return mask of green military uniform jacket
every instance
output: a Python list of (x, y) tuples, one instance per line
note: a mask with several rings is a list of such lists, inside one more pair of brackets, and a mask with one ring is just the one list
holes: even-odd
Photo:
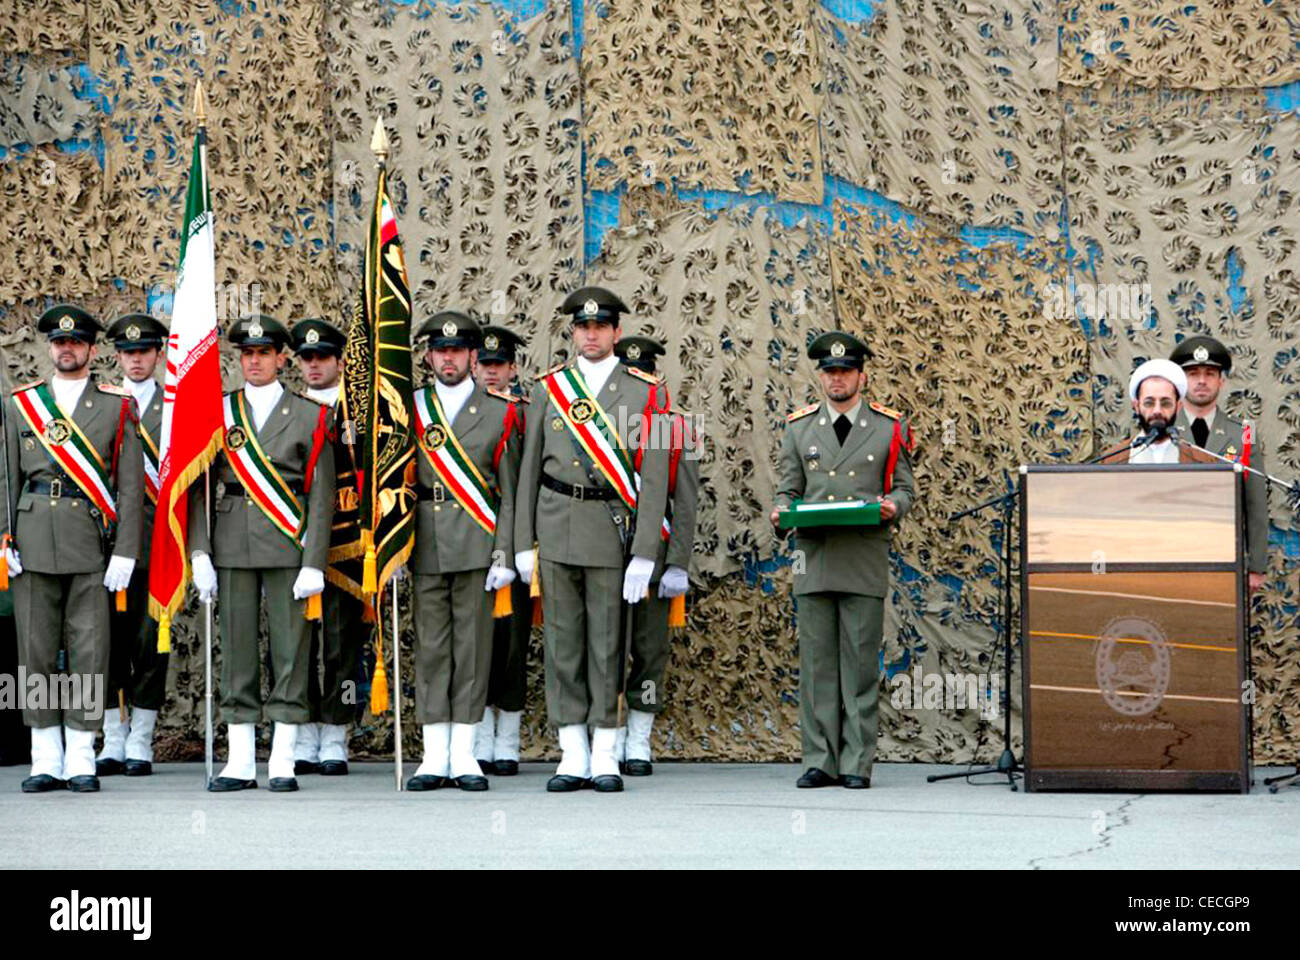
[[(513, 417), (499, 461), (494, 464), (496, 451), (501, 441), (513, 401), (505, 395), (476, 384), (451, 424), (455, 437), (482, 477), (495, 487), (499, 497), (495, 535), (491, 536), (461, 507), (452, 492), (443, 485), (423, 449), (417, 449), (417, 481), (421, 491), (416, 513), (416, 537), (410, 563), (414, 572), (427, 575), (454, 573), (488, 568), (495, 560), (512, 569), (514, 562), (513, 535), (516, 490), (523, 438)], [(432, 384), (421, 389), (435, 391)]]
[[(332, 415), (327, 409), (324, 435), (306, 497), (306, 514), (301, 550), (265, 516), (248, 494), (226, 495), (226, 486), (240, 483), (223, 452), (212, 464), (212, 487), (215, 504), (215, 526), (210, 537), (204, 506), (204, 484), (191, 486), (188, 528), (191, 552), (209, 552), (216, 567), (259, 569), (311, 567), (324, 571), (327, 565), (336, 483)], [(323, 405), (286, 389), (256, 435), (257, 442), (302, 504), (308, 462), (316, 442)]]
[[(1250, 572), (1264, 573), (1268, 565), (1269, 516), (1268, 511), (1268, 484), (1261, 478), (1246, 474), (1245, 478), (1244, 499), (1246, 530), (1247, 567)], [(1205, 447), (1209, 451), (1238, 460), (1243, 456), (1243, 423), (1230, 417), (1221, 409), (1216, 409)], [(1251, 455), (1249, 466), (1266, 474), (1265, 451), (1257, 428), (1252, 438)], [(1176, 419), (1181, 438), (1194, 443), (1189, 413), (1185, 405)]]
[(889, 577), (889, 542), (892, 529), (907, 513), (913, 502), (914, 482), (908, 447), (909, 427), (898, 414), (864, 399), (842, 449), (832, 426), (835, 415), (826, 402), (804, 408), (789, 416), (782, 444), (776, 507), (783, 510), (797, 499), (809, 502), (862, 499), (872, 501), (885, 493), (885, 471), (898, 428), (901, 441), (888, 496), (899, 508), (894, 518), (875, 527), (804, 528), (796, 531), (796, 549), (802, 552), (803, 572), (794, 576), (794, 594), (837, 592), (874, 597), (887, 596)]
[[(610, 510), (626, 524), (629, 512), (621, 501), (577, 500), (542, 485), (542, 473), (571, 486), (606, 487), (610, 485), (579, 446), (548, 395), (543, 376), (535, 386), (528, 418), (516, 507), (515, 548), (521, 551), (539, 543), (541, 559), (574, 566), (621, 568), (625, 562), (622, 540)], [(631, 554), (651, 561), (659, 559), (662, 521), (667, 502), (668, 429), (659, 415), (651, 426), (662, 440), (646, 445), (641, 470), (641, 484)], [(652, 389), (657, 383), (654, 378), (617, 363), (596, 398), (631, 455), (637, 446), (629, 442), (629, 432), (642, 421)], [(667, 391), (658, 385), (658, 403), (666, 406)]]
[[(670, 475), (670, 507), (669, 511), (671, 531), (669, 539), (665, 542), (661, 540), (660, 551), (651, 582), (657, 582), (667, 566), (679, 567), (689, 572), (697, 518), (699, 490), (699, 439), (695, 438), (693, 443), (689, 441), (677, 461), (675, 477)], [(669, 416), (673, 418), (684, 417), (679, 411), (673, 411)], [(681, 421), (685, 429), (685, 419)]]
[[(84, 574), (104, 571), (107, 559), (101, 542), (100, 521), (91, 515), (92, 503), (51, 458), (11, 396), (6, 409), (6, 444), (10, 489), (5, 491), (14, 510), (13, 540), (25, 571), (49, 574)], [(125, 403), (129, 412), (121, 440), (116, 473), (115, 501), (118, 518), (112, 554), (138, 560), (142, 554), (143, 455), (135, 418), (135, 403), (128, 392), (114, 385), (98, 383), (92, 375), (70, 417), (107, 465), (111, 465)], [(28, 481), (48, 483), (57, 479), (62, 481), (63, 495), (58, 498), (27, 491)], [(0, 534), (9, 532), (8, 510), (0, 518)]]
[[(161, 446), (163, 390), (162, 384), (156, 384), (152, 398), (146, 408), (139, 411), (139, 420), (141, 431), (147, 433), (157, 450)], [(148, 568), (152, 542), (152, 534), (157, 504), (146, 494), (143, 499), (143, 529), (141, 554), (136, 565), (137, 570)]]

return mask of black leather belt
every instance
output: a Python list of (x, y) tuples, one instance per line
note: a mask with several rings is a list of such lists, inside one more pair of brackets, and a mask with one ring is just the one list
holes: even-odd
[(440, 483), (436, 483), (431, 487), (418, 483), (414, 485), (413, 489), (418, 500), (425, 501), (431, 501), (435, 503), (443, 503), (447, 499), (445, 486)]
[[(245, 489), (241, 483), (230, 481), (226, 481), (221, 484), (219, 489), (220, 495), (237, 497), (245, 495)], [(295, 495), (301, 495), (303, 491), (300, 483), (287, 483), (286, 485), (291, 493)]]
[(85, 494), (71, 479), (56, 478), (51, 481), (46, 481), (30, 479), (26, 483), (26, 491), (36, 495), (47, 496), (52, 499), (59, 499), (65, 495), (85, 499)]
[(562, 495), (577, 500), (587, 500), (608, 501), (616, 499), (618, 495), (612, 487), (597, 487), (575, 486), (556, 479), (544, 472), (540, 475), (542, 485)]

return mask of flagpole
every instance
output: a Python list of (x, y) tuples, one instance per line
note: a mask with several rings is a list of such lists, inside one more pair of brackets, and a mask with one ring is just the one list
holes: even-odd
[(401, 713), (402, 709), (402, 698), (400, 678), (400, 645), (397, 580), (390, 579), (389, 586), (392, 602), (392, 643), (394, 658), (394, 688), (396, 779), (397, 792), (401, 792), (403, 788), (403, 753)]
[[(214, 734), (212, 672), (213, 668), (212, 625), (213, 620), (212, 599), (203, 603), (205, 614), (205, 791), (212, 781), (214, 768)], [(206, 109), (201, 79), (196, 81), (194, 104), (197, 126), (202, 184), (201, 189), (205, 202), (208, 195), (208, 178), (206, 148)], [(204, 490), (205, 502), (204, 517), (211, 535), (211, 497), (210, 470), (204, 470)]]

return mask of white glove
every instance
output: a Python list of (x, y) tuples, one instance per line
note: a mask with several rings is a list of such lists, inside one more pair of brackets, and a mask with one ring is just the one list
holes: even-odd
[(667, 566), (661, 577), (658, 589), (658, 598), (671, 598), (684, 595), (689, 587), (689, 579), (687, 571), (677, 566)]
[(201, 552), (195, 552), (191, 558), (191, 564), (192, 578), (199, 595), (201, 602), (208, 603), (216, 598), (218, 581), (216, 573), (208, 554)]
[(390, 579), (392, 582), (396, 583), (401, 582), (406, 579), (408, 572), (406, 565), (402, 565), (395, 569)]
[(111, 592), (127, 589), (135, 566), (135, 559), (127, 558), (116, 555), (112, 555), (104, 575), (103, 586)]
[(14, 577), (21, 575), (23, 572), (23, 568), (17, 550), (8, 546), (5, 550), (5, 559), (7, 564), (9, 576)]
[(503, 565), (492, 565), (488, 571), (485, 584), (485, 591), (490, 592), (509, 585), (515, 580), (516, 575), (515, 571)]
[(534, 572), (533, 557), (533, 552), (530, 550), (515, 553), (515, 567), (518, 572), (519, 578), (525, 583), (531, 584)]
[(633, 557), (627, 566), (623, 586), (623, 599), (630, 604), (634, 604), (643, 599), (646, 594), (654, 566), (654, 561), (639, 557)]
[(293, 588), (293, 595), (295, 600), (302, 600), (321, 593), (324, 588), (324, 574), (320, 569), (305, 566), (300, 569)]

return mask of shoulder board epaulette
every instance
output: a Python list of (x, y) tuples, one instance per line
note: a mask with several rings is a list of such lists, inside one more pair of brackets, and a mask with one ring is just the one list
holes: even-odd
[(324, 403), (309, 396), (305, 392), (299, 391), (289, 391), (291, 394), (318, 406), (325, 406)]
[(814, 403), (797, 410), (787, 415), (786, 422), (793, 422), (817, 411), (820, 407), (820, 403)]
[(646, 372), (641, 369), (624, 365), (623, 368), (627, 373), (635, 377), (651, 384), (657, 385), (661, 383), (661, 379), (655, 375)]
[(871, 401), (868, 406), (873, 410), (885, 416), (895, 420), (900, 420), (904, 417), (901, 412), (885, 406), (875, 401)]
[(541, 374), (538, 378), (539, 381), (567, 367), (569, 363), (565, 362), (561, 362)]
[(125, 397), (129, 397), (133, 395), (125, 388), (119, 385), (110, 383), (97, 382), (96, 386), (102, 392), (113, 395)]
[(485, 388), (485, 392), (489, 395), (508, 402), (516, 402), (517, 398), (513, 394), (495, 389), (496, 388)]
[(531, 403), (531, 398), (526, 394), (520, 394), (518, 395), (512, 395), (512, 399), (516, 402), (522, 403), (527, 405)]
[(11, 395), (15, 395), (22, 392), (40, 385), (45, 382), (43, 378), (41, 378), (16, 387), (11, 390)]

